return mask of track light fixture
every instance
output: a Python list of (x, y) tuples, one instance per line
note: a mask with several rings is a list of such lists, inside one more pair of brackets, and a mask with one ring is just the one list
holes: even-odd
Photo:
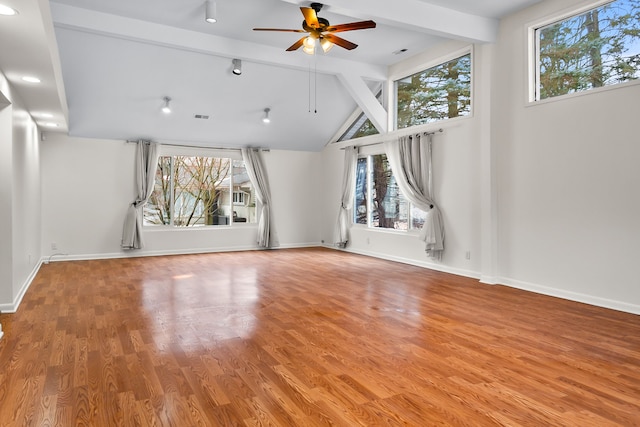
[(166, 96), (163, 98), (164, 102), (162, 109), (161, 109), (163, 113), (167, 114), (171, 113), (171, 109), (170, 104), (171, 98)]
[(242, 73), (242, 61), (239, 59), (233, 59), (232, 62), (233, 65), (232, 72), (235, 75), (241, 75)]
[(262, 119), (263, 123), (267, 124), (271, 121), (269, 116), (270, 110), (270, 108), (265, 108), (264, 111), (264, 116)]
[(206, 0), (206, 2), (205, 21), (209, 23), (216, 23), (217, 21), (217, 9), (216, 0)]

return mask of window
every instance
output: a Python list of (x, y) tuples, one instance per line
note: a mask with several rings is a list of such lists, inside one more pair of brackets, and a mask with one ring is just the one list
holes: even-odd
[[(378, 134), (380, 133), (378, 131), (373, 124), (366, 116), (362, 111), (356, 119), (351, 124), (338, 140), (338, 142), (344, 141), (366, 136)], [(381, 89), (377, 94), (376, 98), (382, 105), (382, 99), (383, 93)]]
[(245, 203), (245, 197), (246, 193), (237, 191), (234, 191), (233, 196), (233, 204), (236, 205), (244, 205)]
[(403, 230), (420, 228), (425, 220), (426, 213), (412, 206), (401, 193), (393, 175), (385, 154), (378, 154), (365, 157), (360, 157), (357, 162), (356, 171), (354, 206), (354, 223), (366, 225), (370, 227)]
[(640, 0), (617, 0), (551, 24), (535, 29), (536, 53), (536, 75), (535, 100), (539, 100), (616, 84), (640, 78)]
[(215, 225), (226, 225), (232, 222), (255, 222), (255, 212), (254, 193), (243, 162), (226, 158), (185, 156), (161, 156), (158, 161), (154, 190), (144, 211), (144, 224), (149, 226), (158, 225), (168, 225), (180, 227), (191, 227)]
[(469, 115), (471, 111), (471, 55), (467, 54), (399, 80), (395, 82), (396, 104), (396, 128), (400, 129), (461, 116)]

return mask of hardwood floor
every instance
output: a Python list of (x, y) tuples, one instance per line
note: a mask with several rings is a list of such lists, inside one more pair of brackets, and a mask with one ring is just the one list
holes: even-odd
[(406, 265), (320, 248), (304, 249), (53, 263), (42, 267), (16, 314), (0, 314), (5, 336), (0, 342), (0, 425), (5, 426), (387, 426), (519, 426), (640, 426), (640, 316), (584, 305)]

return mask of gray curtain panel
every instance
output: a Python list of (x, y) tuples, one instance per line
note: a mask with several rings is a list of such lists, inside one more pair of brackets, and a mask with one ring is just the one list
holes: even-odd
[(335, 246), (342, 248), (346, 248), (349, 241), (349, 229), (352, 219), (350, 215), (353, 207), (355, 187), (354, 186), (356, 163), (357, 165), (358, 147), (349, 146), (345, 148), (344, 169), (341, 203), (339, 210), (335, 234)]
[(124, 249), (142, 249), (144, 245), (142, 234), (143, 220), (143, 209), (148, 200), (153, 192), (158, 159), (158, 144), (153, 142), (138, 140), (136, 147), (135, 174), (135, 185), (137, 193), (137, 198), (129, 207), (124, 223), (121, 247)]
[(279, 246), (276, 235), (273, 220), (271, 194), (266, 171), (263, 165), (261, 151), (250, 148), (242, 148), (241, 152), (250, 181), (254, 187), (259, 209), (258, 214), (258, 230), (257, 243), (260, 248), (271, 248)]
[(400, 137), (397, 142), (391, 141), (385, 142), (384, 148), (394, 176), (402, 194), (414, 205), (427, 213), (426, 219), (419, 235), (420, 239), (425, 242), (425, 250), (430, 258), (440, 260), (444, 249), (444, 228), (441, 213), (434, 199), (432, 179), (432, 135), (427, 135), (427, 141), (423, 141), (420, 135)]

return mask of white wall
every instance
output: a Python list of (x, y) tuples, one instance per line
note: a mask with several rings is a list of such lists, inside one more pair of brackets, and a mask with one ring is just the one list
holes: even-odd
[(501, 281), (514, 286), (640, 313), (640, 281), (636, 267), (640, 254), (638, 243), (640, 239), (640, 139), (637, 129), (639, 84), (527, 106), (527, 63), (525, 53), (527, 25), (556, 14), (578, 3), (568, 0), (552, 0), (503, 20), (496, 48), (496, 84), (493, 99), (493, 127), (495, 131), (495, 147), (499, 153), (497, 171), (499, 198), (499, 261)]
[[(480, 198), (482, 165), (479, 160), (482, 151), (483, 115), (474, 112), (472, 116), (444, 121), (431, 126), (423, 127), (419, 131), (443, 128), (444, 132), (435, 134), (433, 142), (433, 169), (435, 198), (442, 212), (445, 228), (445, 250), (442, 261), (434, 261), (427, 257), (424, 248), (424, 243), (419, 241), (417, 234), (379, 229), (370, 229), (363, 226), (352, 226), (348, 251), (394, 260), (474, 277), (480, 277), (481, 253)], [(334, 228), (341, 196), (340, 188), (343, 174), (344, 152), (339, 149), (346, 145), (342, 143), (326, 147), (323, 153), (326, 186), (329, 190), (325, 196), (324, 216), (332, 221), (323, 228), (323, 239), (330, 245), (334, 240)], [(470, 46), (460, 43), (450, 43), (432, 50), (428, 53), (411, 58), (391, 68), (390, 73), (400, 78), (441, 62), (443, 58)], [(486, 70), (476, 67), (473, 72), (476, 83), (475, 102), (476, 106), (488, 90), (477, 83), (487, 81)], [(382, 137), (368, 138), (372, 140), (394, 140), (405, 131)], [(383, 152), (382, 144), (364, 148), (368, 152)], [(474, 60), (482, 60), (483, 51), (474, 49)], [(470, 259), (465, 259), (468, 251), (471, 255)]]
[(40, 223), (41, 191), (39, 142), (37, 126), (29, 115), (4, 76), (0, 73), (0, 311), (11, 312), (15, 310), (40, 265), (41, 254), (40, 249), (40, 238), (41, 232)]
[[(77, 259), (120, 256), (131, 256), (254, 249), (258, 227), (254, 224), (235, 224), (230, 227), (219, 227), (203, 229), (146, 229), (144, 233), (145, 249), (136, 251), (121, 251), (120, 246), (123, 222), (128, 205), (134, 200), (134, 187), (133, 183), (135, 146), (121, 141), (76, 138), (50, 133), (42, 148), (43, 180), (43, 220), (42, 251), (48, 256), (55, 253), (62, 253), (52, 259)], [(318, 185), (320, 174), (319, 153), (284, 151), (263, 152), (268, 175), (271, 183), (276, 229), (282, 247), (302, 246), (319, 244), (320, 234), (316, 226), (320, 221), (315, 205), (316, 194), (320, 192)], [(52, 242), (57, 245), (58, 250), (51, 250)]]
[(26, 111), (21, 109), (17, 111), (14, 107), (14, 123), (13, 172), (13, 194), (12, 203), (13, 219), (12, 223), (13, 241), (13, 293), (14, 299), (26, 290), (27, 282), (35, 273), (34, 269), (39, 268), (41, 255), (41, 200), (40, 145), (38, 128)]
[[(6, 97), (0, 91), (0, 304), (12, 303), (13, 299), (12, 291), (13, 287), (12, 280), (12, 273), (13, 269), (12, 262), (13, 257), (12, 252), (12, 212), (11, 203), (13, 190), (12, 161), (13, 142), (12, 133), (12, 107)], [(4, 78), (0, 73), (0, 81)]]

